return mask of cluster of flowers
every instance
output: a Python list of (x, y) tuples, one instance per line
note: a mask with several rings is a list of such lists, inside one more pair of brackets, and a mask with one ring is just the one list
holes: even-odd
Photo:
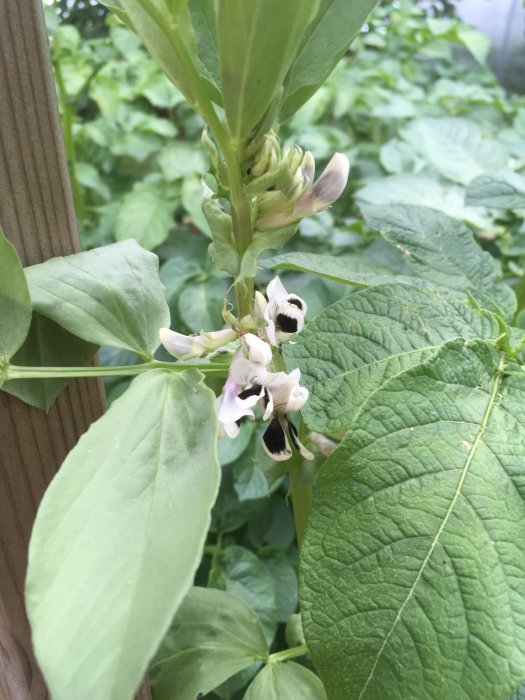
[(296, 295), (288, 293), (277, 276), (267, 287), (267, 300), (260, 292), (256, 292), (253, 317), (253, 333), (229, 329), (193, 336), (185, 336), (165, 328), (160, 330), (160, 338), (166, 349), (180, 360), (198, 357), (215, 350), (233, 340), (240, 338), (240, 346), (233, 355), (228, 377), (221, 394), (217, 399), (217, 409), (220, 425), (219, 438), (228, 435), (232, 439), (239, 435), (241, 420), (254, 418), (253, 408), (258, 404), (262, 408), (264, 421), (270, 422), (263, 436), (264, 451), (273, 459), (279, 461), (290, 459), (292, 453), (290, 441), (305, 459), (313, 459), (313, 455), (300, 442), (296, 428), (287, 415), (301, 409), (308, 398), (308, 390), (300, 385), (300, 370), (296, 369), (289, 373), (281, 371), (273, 372), (269, 370), (273, 358), (272, 346), (276, 347), (293, 334), (302, 331), (307, 308), (304, 301)]

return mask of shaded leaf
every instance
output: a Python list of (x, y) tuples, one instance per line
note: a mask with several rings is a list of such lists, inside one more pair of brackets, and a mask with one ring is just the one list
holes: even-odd
[(8, 361), (21, 346), (29, 330), (31, 319), (31, 301), (23, 269), (15, 249), (0, 229), (0, 368), (4, 361)]
[[(87, 342), (70, 333), (51, 320), (35, 312), (33, 315), (29, 332), (23, 344), (12, 359), (14, 365), (38, 367), (53, 367), (84, 366), (97, 352), (98, 346)], [(3, 390), (18, 397), (26, 403), (47, 411), (60, 393), (70, 381), (67, 377), (63, 379), (18, 379), (9, 381), (4, 384)]]
[(327, 697), (320, 679), (308, 669), (294, 662), (286, 662), (282, 663), (270, 663), (260, 671), (250, 685), (243, 700), (296, 700), (300, 698), (304, 700), (326, 700)]
[(205, 695), (236, 673), (267, 657), (268, 650), (263, 630), (255, 612), (238, 597), (227, 592), (215, 589), (193, 588), (184, 599), (167, 634), (162, 643), (150, 667), (149, 675), (155, 700), (194, 700), (200, 694)]

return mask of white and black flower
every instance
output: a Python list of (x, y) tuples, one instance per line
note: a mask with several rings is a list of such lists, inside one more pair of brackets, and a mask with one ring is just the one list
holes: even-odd
[(256, 293), (255, 315), (257, 320), (262, 315), (264, 319), (266, 336), (271, 344), (275, 346), (286, 340), (292, 335), (299, 332), (303, 329), (307, 307), (306, 302), (295, 294), (289, 294), (277, 275), (272, 279), (267, 288), (268, 301), (265, 300), (262, 294)]

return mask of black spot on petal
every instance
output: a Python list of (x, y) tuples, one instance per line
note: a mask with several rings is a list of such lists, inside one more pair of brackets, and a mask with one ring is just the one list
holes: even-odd
[(238, 394), (238, 399), (244, 400), (252, 396), (258, 396), (261, 392), (261, 386), (259, 385), (255, 384), (245, 389)]
[(299, 298), (295, 297), (290, 297), (287, 300), (290, 304), (294, 305), (301, 310), (303, 310), (303, 304), (301, 300)]
[(270, 453), (276, 455), (286, 451), (286, 438), (284, 430), (278, 418), (273, 418), (263, 436), (263, 441)]
[(296, 333), (298, 328), (298, 320), (291, 317), (281, 313), (279, 313), (276, 318), (276, 325), (277, 329), (287, 333)]

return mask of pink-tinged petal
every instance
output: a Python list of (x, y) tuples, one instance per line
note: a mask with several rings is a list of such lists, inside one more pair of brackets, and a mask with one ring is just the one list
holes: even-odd
[(264, 384), (267, 373), (266, 366), (251, 362), (243, 356), (242, 351), (240, 350), (234, 354), (230, 367), (230, 377), (239, 385), (244, 386), (250, 384)]

